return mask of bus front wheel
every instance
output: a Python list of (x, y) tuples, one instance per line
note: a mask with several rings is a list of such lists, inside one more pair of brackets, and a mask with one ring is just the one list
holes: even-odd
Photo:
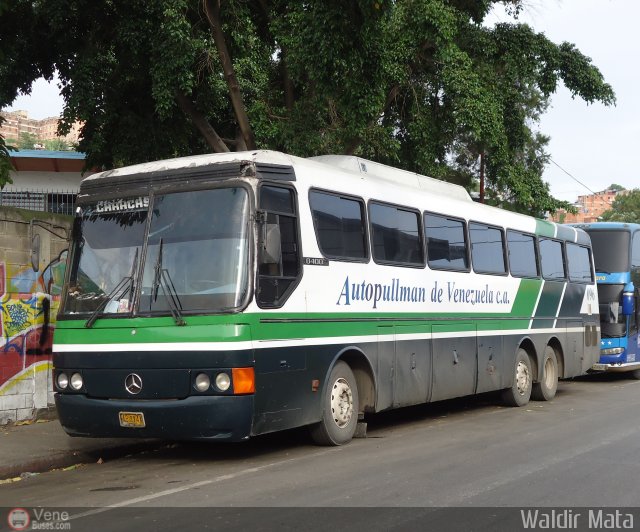
[(533, 384), (533, 387), (531, 396), (534, 400), (543, 401), (548, 401), (554, 398), (556, 394), (558, 383), (558, 370), (557, 357), (553, 348), (549, 346), (547, 346), (544, 353), (543, 364), (543, 373), (541, 381)]
[(510, 388), (503, 390), (502, 395), (503, 401), (508, 405), (518, 407), (526, 405), (531, 397), (532, 387), (532, 374), (531, 363), (528, 354), (524, 349), (520, 348), (516, 354), (514, 366), (514, 379)]
[(331, 371), (322, 402), (323, 412), (321, 421), (315, 425), (311, 427), (311, 436), (316, 444), (338, 446), (349, 442), (353, 437), (357, 425), (359, 404), (358, 392), (354, 375), (349, 365), (342, 361), (338, 361)]

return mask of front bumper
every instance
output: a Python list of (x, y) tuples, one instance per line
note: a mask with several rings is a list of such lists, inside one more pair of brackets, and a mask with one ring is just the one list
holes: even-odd
[(626, 372), (635, 370), (640, 369), (640, 362), (631, 362), (629, 363), (596, 363), (591, 367), (591, 371), (596, 372)]
[[(174, 400), (147, 400), (143, 401), (99, 399), (89, 398), (84, 395), (55, 393), (55, 401), (60, 421), (65, 431), (71, 436), (102, 437), (158, 438), (176, 440), (214, 440), (239, 441), (247, 439), (251, 435), (254, 395), (232, 396), (200, 396)], [(144, 414), (145, 428), (124, 427), (120, 425), (120, 412), (140, 412)]]

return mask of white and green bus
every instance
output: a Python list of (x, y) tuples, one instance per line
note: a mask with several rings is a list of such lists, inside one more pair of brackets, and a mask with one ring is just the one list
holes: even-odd
[(599, 357), (599, 315), (589, 237), (582, 231), (475, 203), (461, 187), (354, 157), (328, 156), (305, 159), (267, 150), (205, 155), (143, 164), (99, 173), (82, 181), (54, 343), (54, 387), (60, 421), (69, 435), (104, 437), (159, 437), (175, 439), (236, 441), (274, 431), (309, 425), (317, 443), (335, 445), (348, 442), (365, 413), (498, 390), (509, 405), (521, 406), (533, 399), (552, 400), (559, 380), (585, 373)]

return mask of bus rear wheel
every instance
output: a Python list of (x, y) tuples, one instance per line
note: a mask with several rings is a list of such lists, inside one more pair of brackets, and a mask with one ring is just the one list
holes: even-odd
[(349, 442), (353, 437), (357, 425), (359, 404), (358, 392), (354, 375), (349, 365), (342, 361), (338, 361), (331, 370), (322, 403), (323, 409), (322, 420), (310, 428), (311, 436), (314, 442), (320, 445), (338, 446)]
[(544, 353), (543, 364), (543, 373), (541, 381), (533, 384), (531, 397), (535, 400), (542, 401), (548, 401), (554, 398), (556, 394), (558, 383), (558, 370), (557, 357), (555, 351), (552, 347), (547, 346)]
[(532, 388), (532, 374), (531, 363), (528, 354), (524, 349), (520, 348), (516, 354), (514, 366), (514, 379), (510, 388), (503, 390), (502, 395), (503, 401), (509, 406), (519, 407), (527, 404), (531, 396)]

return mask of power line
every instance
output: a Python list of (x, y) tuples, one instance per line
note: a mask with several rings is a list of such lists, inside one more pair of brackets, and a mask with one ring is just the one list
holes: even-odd
[(561, 170), (575, 181), (581, 185), (594, 195), (596, 194), (596, 192), (592, 190), (586, 185), (572, 175), (553, 160), (549, 158), (549, 160)]

